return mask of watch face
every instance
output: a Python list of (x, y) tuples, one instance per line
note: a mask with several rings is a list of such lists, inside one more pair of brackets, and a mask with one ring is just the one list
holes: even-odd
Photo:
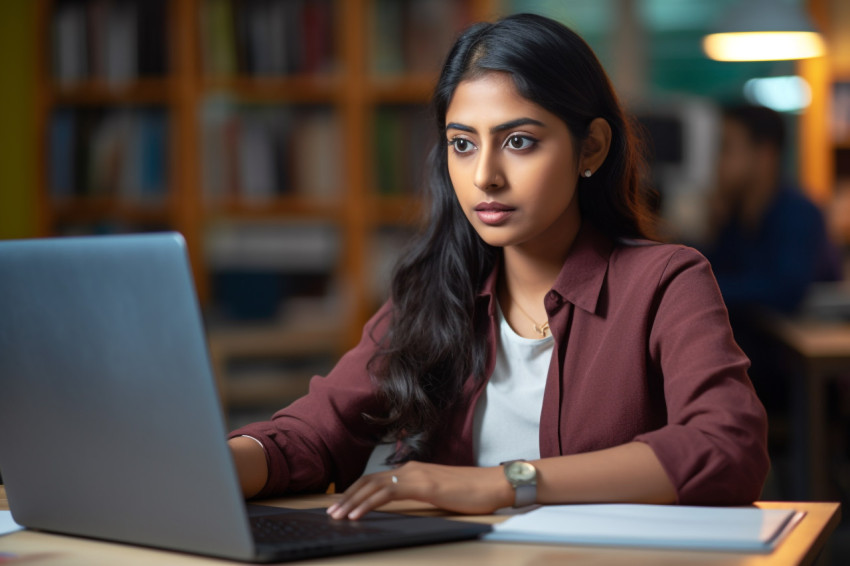
[(518, 482), (527, 482), (535, 479), (536, 475), (536, 469), (530, 463), (522, 461), (517, 461), (507, 465), (506, 473), (511, 480)]

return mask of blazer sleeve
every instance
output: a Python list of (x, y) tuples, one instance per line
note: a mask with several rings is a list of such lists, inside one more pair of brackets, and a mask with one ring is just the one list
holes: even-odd
[(667, 414), (667, 425), (636, 438), (652, 448), (675, 487), (679, 504), (746, 505), (759, 498), (768, 469), (766, 413), (747, 375), (749, 361), (734, 340), (726, 309), (708, 262), (700, 253), (688, 248), (681, 248), (671, 256), (660, 280), (656, 296), (657, 307), (649, 335), (650, 363), (662, 374)]
[(365, 415), (378, 416), (383, 415), (383, 408), (366, 366), (378, 347), (377, 341), (385, 332), (388, 321), (389, 305), (385, 305), (365, 326), (359, 345), (344, 355), (326, 377), (316, 376), (312, 378), (308, 394), (273, 415), (270, 421), (254, 423), (233, 431), (228, 438), (247, 434), (260, 441), (265, 449), (269, 471), (267, 483), (257, 497), (261, 498), (290, 493), (326, 491), (331, 482), (335, 482), (338, 489), (345, 489), (361, 475), (371, 453), (381, 436), (381, 429), (368, 421)]

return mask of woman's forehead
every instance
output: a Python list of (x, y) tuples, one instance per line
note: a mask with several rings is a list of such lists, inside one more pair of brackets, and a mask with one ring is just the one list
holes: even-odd
[(461, 81), (458, 85), (448, 106), (446, 114), (446, 125), (453, 123), (490, 127), (511, 121), (521, 117), (528, 117), (544, 122), (551, 117), (550, 113), (537, 104), (521, 95), (509, 74), (501, 72), (492, 72)]

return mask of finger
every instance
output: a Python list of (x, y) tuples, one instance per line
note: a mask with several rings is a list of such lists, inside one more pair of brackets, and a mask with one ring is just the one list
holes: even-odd
[(395, 486), (391, 487), (387, 486), (378, 490), (372, 494), (350, 512), (348, 514), (348, 518), (352, 520), (358, 520), (370, 511), (394, 500), (404, 498), (399, 495), (399, 490), (395, 489)]
[(377, 478), (371, 478), (370, 481), (366, 482), (348, 496), (348, 491), (346, 492), (347, 498), (343, 501), (338, 502), (338, 506), (331, 514), (332, 518), (339, 519), (344, 518), (355, 508), (374, 493), (382, 488), (382, 483), (387, 483)]
[(349, 486), (337, 501), (327, 508), (326, 512), (331, 515), (341, 506), (347, 502), (351, 497), (355, 493), (363, 486), (368, 476), (363, 476), (356, 481), (350, 486)]
[(333, 515), (336, 510), (347, 503), (357, 493), (371, 482), (374, 478), (375, 473), (370, 475), (362, 476), (346, 489), (339, 499), (327, 509), (327, 513)]

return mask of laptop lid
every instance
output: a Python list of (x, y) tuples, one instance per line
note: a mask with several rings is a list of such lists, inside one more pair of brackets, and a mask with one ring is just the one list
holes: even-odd
[(206, 346), (183, 238), (178, 233), (68, 238), (0, 242), (0, 465), (15, 520), (26, 527), (245, 560), (253, 558), (254, 548), (232, 460), (224, 439), (226, 432), (207, 356)]

